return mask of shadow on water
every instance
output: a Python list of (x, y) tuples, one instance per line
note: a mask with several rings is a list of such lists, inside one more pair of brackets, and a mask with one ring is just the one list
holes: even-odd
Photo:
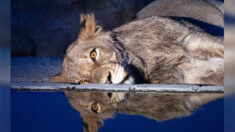
[[(12, 101), (11, 99), (12, 109), (11, 113), (12, 117), (12, 132), (45, 132), (50, 131), (65, 132), (77, 132), (82, 131), (82, 128), (93, 132), (99, 130), (99, 132), (111, 132), (129, 131), (141, 132), (146, 131), (150, 132), (155, 131), (168, 132), (175, 131), (186, 132), (190, 131), (201, 132), (206, 132), (210, 131), (219, 132), (223, 131), (223, 99), (207, 103), (222, 96), (218, 94), (167, 94), (145, 93), (128, 93), (123, 100), (118, 102), (110, 100), (112, 94), (103, 92), (102, 93), (92, 92), (87, 92), (65, 91), (65, 95), (60, 92), (20, 92), (12, 90)], [(202, 104), (208, 103), (206, 106)], [(181, 118), (177, 117), (188, 116)], [(78, 111), (80, 115), (79, 118)]]

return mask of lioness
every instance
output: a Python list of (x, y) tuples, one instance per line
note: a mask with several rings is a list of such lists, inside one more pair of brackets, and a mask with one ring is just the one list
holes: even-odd
[(223, 38), (218, 38), (211, 36), (193, 25), (189, 26), (185, 26), (178, 22), (166, 17), (151, 17), (137, 20), (124, 25), (111, 31), (102, 31), (101, 27), (97, 25), (93, 14), (84, 15), (81, 13), (80, 20), (81, 27), (78, 39), (71, 44), (67, 50), (62, 66), (61, 73), (49, 79), (53, 82), (59, 82), (82, 83), (86, 82), (91, 83), (133, 84), (136, 83), (159, 83), (192, 84), (204, 84), (223, 85), (224, 62), (223, 57), (224, 48), (223, 43)]

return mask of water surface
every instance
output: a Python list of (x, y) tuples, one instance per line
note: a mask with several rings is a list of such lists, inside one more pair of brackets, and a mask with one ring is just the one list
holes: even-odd
[[(81, 119), (78, 112), (73, 109), (69, 104), (67, 99), (62, 92), (26, 92), (11, 90), (11, 128), (12, 132), (82, 132), (82, 128)], [(155, 131), (162, 132), (208, 132), (212, 131), (215, 132), (223, 132), (224, 128), (223, 99), (219, 99), (202, 106), (194, 112), (192, 116), (184, 117), (176, 119), (160, 122), (137, 115), (133, 115), (115, 114), (115, 118), (105, 120), (104, 125), (100, 127), (99, 132), (151, 132)]]

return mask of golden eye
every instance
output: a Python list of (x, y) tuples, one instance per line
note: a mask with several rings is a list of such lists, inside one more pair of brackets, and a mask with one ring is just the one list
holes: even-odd
[(97, 55), (97, 53), (94, 49), (90, 54), (91, 59), (95, 59)]
[(80, 80), (79, 84), (85, 84), (86, 80)]
[(99, 107), (97, 103), (93, 103), (91, 106), (91, 110), (96, 113), (97, 113), (97, 112), (99, 108)]

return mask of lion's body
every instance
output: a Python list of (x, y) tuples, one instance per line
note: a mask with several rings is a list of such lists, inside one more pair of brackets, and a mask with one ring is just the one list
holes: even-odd
[[(205, 72), (206, 72), (218, 66), (214, 72), (221, 75), (223, 74), (223, 47), (221, 38), (215, 38), (199, 30), (195, 27), (191, 28), (186, 27), (168, 18), (156, 17), (149, 17), (149, 18), (138, 20), (130, 23), (126, 25), (120, 27), (114, 30), (115, 31), (111, 34), (115, 34), (114, 45), (117, 44), (122, 44), (122, 52), (127, 54), (127, 57), (123, 60), (127, 63), (136, 66), (144, 75), (144, 79), (152, 83), (173, 83), (208, 84), (222, 84), (222, 81), (214, 80), (214, 82), (205, 82), (201, 79), (205, 77)], [(214, 60), (211, 58), (222, 58), (220, 59)], [(194, 79), (186, 79), (193, 76)], [(223, 80), (223, 76), (221, 76), (219, 79)], [(207, 70), (205, 70), (205, 66), (207, 66)], [(192, 72), (196, 72), (193, 75)]]

